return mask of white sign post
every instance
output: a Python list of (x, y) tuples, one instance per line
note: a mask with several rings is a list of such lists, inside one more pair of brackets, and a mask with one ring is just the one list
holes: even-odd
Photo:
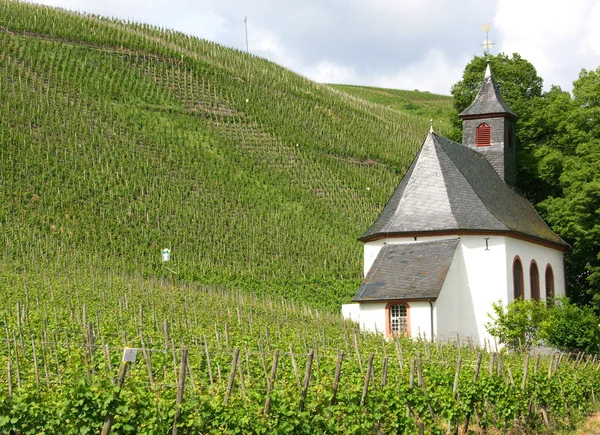
[(125, 348), (123, 353), (122, 360), (123, 363), (131, 363), (135, 362), (137, 355), (138, 349), (136, 348)]
[(166, 248), (161, 251), (162, 256), (162, 260), (163, 262), (167, 262), (170, 261), (170, 249), (169, 249)]

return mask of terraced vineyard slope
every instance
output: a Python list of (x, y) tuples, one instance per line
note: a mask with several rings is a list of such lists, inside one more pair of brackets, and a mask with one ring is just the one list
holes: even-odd
[[(361, 272), (361, 245), (356, 240), (380, 212), (420, 145), (429, 127), (428, 118), (370, 102), (329, 86), (317, 84), (261, 58), (172, 31), (4, 0), (0, 5), (0, 222), (4, 260), (19, 265), (42, 263), (59, 267), (106, 268), (157, 276), (165, 274), (202, 282), (225, 282), (251, 289), (266, 289), (335, 308), (356, 289)], [(161, 267), (160, 249), (172, 249), (171, 271)]]

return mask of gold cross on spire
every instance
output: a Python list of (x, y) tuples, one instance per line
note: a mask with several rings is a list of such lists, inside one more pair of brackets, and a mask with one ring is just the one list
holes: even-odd
[(486, 23), (482, 25), (482, 27), (486, 34), (486, 37), (482, 45), (484, 53), (484, 55), (489, 55), (490, 50), (493, 45), (495, 45), (496, 44), (492, 42), (489, 40), (489, 36), (490, 24)]

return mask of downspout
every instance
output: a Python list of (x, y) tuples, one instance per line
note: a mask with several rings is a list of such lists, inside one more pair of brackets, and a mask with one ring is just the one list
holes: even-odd
[(433, 305), (431, 297), (429, 300), (430, 310), (430, 322), (431, 334), (430, 332), (431, 341), (433, 341), (434, 335), (434, 324), (433, 309)]

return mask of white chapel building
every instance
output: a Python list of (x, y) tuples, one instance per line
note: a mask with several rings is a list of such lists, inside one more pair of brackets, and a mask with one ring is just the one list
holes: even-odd
[(397, 334), (433, 339), (471, 338), (476, 344), (490, 338), (484, 325), (491, 320), (487, 314), (492, 312), (492, 303), (500, 301), (505, 305), (519, 297), (547, 300), (565, 295), (563, 253), (569, 246), (550, 229), (528, 201), (516, 189), (516, 154), (515, 131), (517, 115), (504, 102), (494, 81), (488, 64), (484, 78), (475, 101), (459, 115), (463, 122), (463, 145), (430, 131), (412, 164), (379, 217), (360, 239), (364, 244), (364, 280), (351, 304), (342, 305), (343, 316), (358, 322), (363, 329), (383, 333), (388, 337)]

